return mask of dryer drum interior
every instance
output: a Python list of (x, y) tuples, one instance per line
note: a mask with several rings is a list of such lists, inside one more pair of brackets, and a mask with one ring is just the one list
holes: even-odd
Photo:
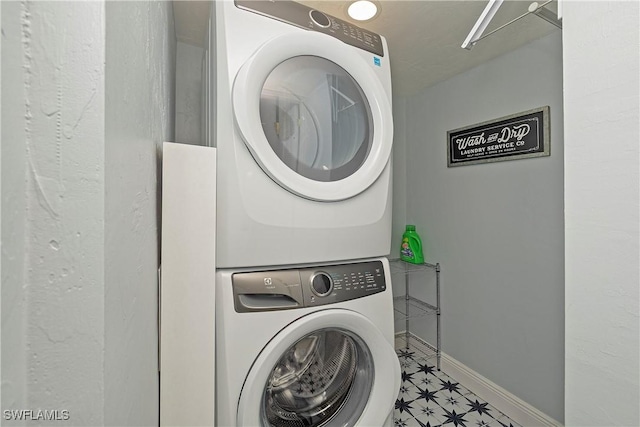
[(302, 338), (287, 350), (275, 365), (267, 381), (262, 405), (263, 419), (267, 425), (280, 427), (297, 426), (306, 427), (324, 426), (343, 417), (348, 414), (346, 421), (357, 419), (364, 409), (373, 383), (373, 365), (369, 350), (362, 340), (346, 331), (332, 328), (317, 331)]

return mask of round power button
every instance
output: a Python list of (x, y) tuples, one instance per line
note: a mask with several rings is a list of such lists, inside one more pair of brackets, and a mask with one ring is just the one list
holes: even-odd
[(328, 28), (330, 25), (330, 21), (328, 17), (323, 13), (319, 11), (315, 10), (311, 10), (309, 14), (313, 22), (317, 25), (323, 28)]
[(318, 272), (311, 276), (310, 282), (313, 292), (317, 295), (321, 297), (329, 295), (333, 289), (333, 281), (331, 277), (327, 273), (323, 272)]

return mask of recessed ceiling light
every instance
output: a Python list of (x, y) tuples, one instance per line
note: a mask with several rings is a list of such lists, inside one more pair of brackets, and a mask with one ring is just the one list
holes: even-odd
[(347, 12), (350, 17), (356, 20), (360, 21), (364, 21), (369, 20), (375, 17), (378, 13), (378, 6), (371, 1), (367, 0), (358, 0), (349, 5)]

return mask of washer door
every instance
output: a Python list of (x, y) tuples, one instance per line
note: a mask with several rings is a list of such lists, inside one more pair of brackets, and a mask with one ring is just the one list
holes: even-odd
[(400, 381), (399, 364), (394, 350), (376, 326), (365, 317), (355, 312), (339, 309), (329, 309), (310, 314), (292, 323), (273, 338), (256, 359), (244, 383), (239, 402), (237, 417), (238, 426), (273, 426), (278, 427), (301, 426), (316, 427), (333, 425), (348, 426), (362, 425), (367, 426), (382, 425), (392, 411)]
[(384, 88), (370, 65), (353, 48), (331, 37), (313, 32), (304, 32), (281, 36), (267, 42), (242, 66), (235, 80), (233, 90), (233, 103), (236, 122), (245, 143), (256, 161), (271, 178), (288, 191), (309, 199), (323, 201), (335, 201), (350, 198), (367, 189), (380, 175), (389, 161), (392, 144), (392, 109)]

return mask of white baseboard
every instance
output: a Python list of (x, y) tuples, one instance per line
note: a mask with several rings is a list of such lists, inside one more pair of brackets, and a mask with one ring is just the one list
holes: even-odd
[[(511, 393), (473, 370), (467, 366), (445, 353), (441, 353), (441, 369), (446, 373), (480, 398), (507, 415), (515, 422), (525, 427), (543, 426), (548, 427), (561, 427), (562, 424), (548, 416)], [(410, 332), (411, 345), (424, 352), (430, 345)], [(402, 332), (396, 333), (396, 339), (402, 339), (406, 333)]]

